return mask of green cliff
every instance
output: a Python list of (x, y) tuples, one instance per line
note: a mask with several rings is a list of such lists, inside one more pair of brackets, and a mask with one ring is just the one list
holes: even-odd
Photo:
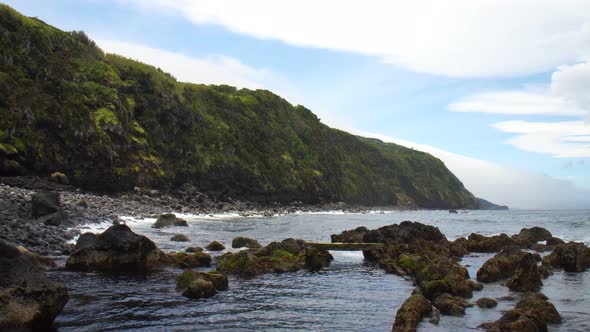
[(7, 6), (0, 6), (0, 174), (47, 174), (56, 171), (64, 172), (74, 184), (88, 189), (110, 191), (127, 190), (135, 186), (171, 188), (188, 182), (211, 194), (263, 201), (301, 200), (305, 202), (338, 201), (375, 205), (398, 204), (416, 204), (423, 207), (477, 207), (477, 201), (441, 161), (428, 154), (372, 139), (362, 138), (326, 126), (309, 110), (302, 106), (294, 106), (279, 96), (265, 90), (237, 89), (233, 87), (181, 83), (160, 69), (116, 55), (103, 53), (83, 32), (64, 32), (37, 19), (25, 17)]

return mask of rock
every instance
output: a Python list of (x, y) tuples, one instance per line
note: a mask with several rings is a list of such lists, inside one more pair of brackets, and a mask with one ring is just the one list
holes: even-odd
[(156, 246), (151, 240), (144, 236), (136, 234), (126, 225), (114, 225), (99, 235), (94, 237), (90, 236), (85, 236), (80, 244), (76, 246), (77, 249), (69, 256), (66, 262), (66, 268), (70, 270), (89, 271), (122, 272), (142, 272), (156, 270), (170, 263), (168, 257), (161, 251)]
[(343, 232), (339, 234), (331, 234), (331, 242), (336, 243), (359, 243), (364, 242), (364, 235), (370, 231), (364, 226), (362, 226), (352, 230), (343, 231)]
[(206, 253), (202, 252), (189, 253), (185, 252), (180, 252), (176, 253), (172, 253), (168, 255), (174, 263), (174, 264), (182, 268), (208, 267), (211, 265), (212, 260), (210, 255)]
[(69, 181), (68, 177), (64, 174), (60, 172), (55, 172), (50, 175), (50, 180), (56, 183), (65, 185), (69, 185), (70, 182)]
[(242, 247), (251, 248), (260, 248), (261, 246), (257, 240), (251, 238), (238, 236), (232, 240), (232, 248), (244, 248)]
[(61, 311), (68, 301), (68, 292), (63, 283), (53, 281), (47, 278), (36, 260), (16, 247), (0, 239), (0, 330), (4, 331), (19, 330), (44, 330), (50, 328), (55, 318)]
[(206, 248), (207, 250), (212, 251), (221, 251), (225, 249), (225, 246), (221, 243), (217, 241), (213, 241), (207, 245)]
[(458, 214), (458, 211), (454, 209), (452, 209), (448, 211), (449, 213), (454, 214)]
[(545, 241), (553, 237), (552, 235), (547, 229), (539, 227), (534, 227), (530, 228), (522, 228), (518, 235), (515, 236), (520, 240), (528, 241), (532, 243), (536, 243), (540, 241)]
[(444, 293), (436, 297), (433, 304), (438, 309), (439, 309), (441, 314), (446, 315), (457, 316), (461, 316), (465, 315), (465, 308), (472, 306), (462, 298), (454, 296), (448, 293)]
[(566, 243), (565, 242), (559, 238), (555, 237), (552, 237), (546, 240), (546, 245), (549, 246), (554, 246), (562, 244)]
[(187, 247), (184, 252), (191, 253), (203, 252), (203, 248), (199, 247)]
[(503, 233), (499, 235), (495, 235), (490, 237), (483, 236), (479, 234), (471, 233), (465, 243), (466, 248), (470, 252), (482, 252), (486, 253), (497, 252), (515, 245), (515, 241), (507, 235)]
[(527, 253), (520, 261), (514, 277), (507, 283), (507, 287), (513, 291), (526, 292), (538, 291), (543, 284), (541, 280), (541, 274), (537, 267), (537, 261), (534, 255)]
[(432, 312), (432, 303), (421, 294), (416, 294), (409, 297), (398, 310), (395, 317), (395, 320), (392, 331), (395, 332), (403, 332), (416, 331), (416, 329), (421, 320)]
[(306, 252), (305, 259), (305, 268), (312, 272), (316, 272), (320, 270), (325, 267), (328, 267), (333, 260), (333, 256), (327, 251), (323, 250), (315, 250), (311, 249)]
[(176, 278), (177, 288), (183, 290), (182, 295), (189, 298), (193, 299), (206, 298), (215, 295), (217, 291), (224, 291), (228, 289), (228, 279), (226, 275), (214, 271), (206, 272), (199, 272), (192, 270), (188, 270)]
[(552, 253), (543, 258), (543, 265), (555, 268), (562, 268), (567, 272), (582, 272), (590, 267), (590, 249), (582, 243), (569, 242), (569, 243), (557, 245), (554, 249)]
[(497, 306), (497, 301), (493, 299), (484, 297), (477, 300), (476, 303), (480, 308), (492, 308)]
[(242, 251), (237, 253), (230, 253), (223, 255), (217, 265), (217, 270), (222, 273), (233, 274), (243, 277), (250, 277), (267, 272), (266, 268), (259, 258), (249, 251)]
[(32, 212), (33, 217), (37, 218), (58, 212), (60, 209), (60, 201), (58, 193), (50, 192), (39, 192), (31, 196)]
[(161, 228), (173, 226), (181, 226), (188, 227), (188, 223), (184, 219), (176, 217), (176, 215), (171, 213), (167, 214), (164, 214), (158, 217), (157, 221), (152, 226), (152, 228)]
[(186, 235), (180, 234), (176, 234), (171, 237), (170, 241), (181, 242), (190, 242), (190, 240)]
[(432, 226), (419, 223), (420, 222), (403, 221), (398, 225), (396, 224), (382, 227), (376, 230), (372, 230), (366, 233), (363, 238), (363, 242), (384, 243), (400, 242), (403, 243), (412, 243), (420, 240), (438, 243), (446, 243), (448, 242), (446, 238), (437, 227)]
[(477, 272), (477, 279), (478, 281), (487, 283), (501, 280), (513, 276), (521, 260), (526, 254), (526, 253), (519, 249), (514, 247), (505, 249), (491, 258), (487, 260)]
[(515, 308), (503, 314), (501, 318), (495, 322), (491, 323), (486, 323), (479, 326), (489, 331), (513, 331), (517, 332), (540, 331), (547, 331), (547, 323), (561, 323), (561, 317), (553, 305), (548, 301), (546, 296), (540, 293), (526, 293), (523, 297), (517, 304)]
[(59, 226), (63, 224), (68, 224), (69, 222), (68, 218), (68, 214), (64, 211), (60, 209), (60, 210), (54, 213), (40, 217), (38, 220), (44, 224), (50, 226)]

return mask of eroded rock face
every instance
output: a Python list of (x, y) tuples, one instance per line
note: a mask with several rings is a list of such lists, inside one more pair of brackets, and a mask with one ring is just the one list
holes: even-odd
[(477, 272), (477, 279), (478, 281), (487, 283), (501, 280), (513, 276), (517, 269), (521, 260), (526, 254), (526, 253), (519, 249), (514, 247), (508, 249), (504, 249), (493, 257), (487, 260)]
[(158, 217), (157, 221), (152, 226), (152, 228), (161, 228), (175, 226), (179, 226), (188, 227), (188, 223), (184, 219), (176, 217), (176, 215), (171, 213), (169, 214), (164, 214)]
[(195, 299), (211, 297), (217, 293), (217, 291), (226, 291), (228, 288), (228, 280), (227, 276), (216, 271), (204, 272), (199, 272), (192, 270), (188, 270), (176, 278), (177, 288), (182, 290), (182, 295), (188, 298)]
[(533, 255), (528, 252), (520, 261), (514, 276), (507, 284), (510, 289), (514, 291), (525, 292), (529, 292), (538, 291), (543, 284), (541, 280), (542, 276), (537, 266), (538, 259)]
[(432, 312), (432, 303), (421, 294), (415, 294), (408, 298), (397, 311), (392, 331), (395, 332), (403, 332), (416, 331), (417, 326), (423, 318)]
[(242, 237), (241, 236), (234, 238), (232, 241), (232, 248), (244, 248), (242, 247), (251, 248), (258, 248), (262, 247), (258, 241), (254, 239), (246, 237)]
[(582, 272), (590, 267), (590, 249), (582, 243), (569, 242), (564, 244), (557, 245), (554, 249), (552, 253), (543, 258), (543, 265), (552, 267), (553, 268), (563, 268), (564, 271), (569, 272)]
[(71, 270), (88, 271), (121, 272), (142, 272), (159, 269), (165, 265), (170, 263), (168, 256), (158, 249), (154, 243), (146, 237), (141, 235), (136, 234), (126, 225), (119, 224), (111, 227), (101, 234), (96, 236), (88, 235), (82, 235), (76, 248), (66, 261), (66, 268)]
[(482, 324), (481, 327), (490, 332), (511, 331), (519, 332), (538, 331), (547, 331), (547, 323), (561, 323), (561, 317), (553, 305), (548, 300), (546, 296), (541, 293), (526, 293), (523, 297), (517, 304), (515, 308), (505, 313), (500, 319), (495, 322)]
[(26, 252), (0, 239), (0, 330), (37, 329), (43, 330), (49, 328), (68, 300), (68, 293), (63, 283), (53, 281), (47, 278), (39, 265), (39, 261)]

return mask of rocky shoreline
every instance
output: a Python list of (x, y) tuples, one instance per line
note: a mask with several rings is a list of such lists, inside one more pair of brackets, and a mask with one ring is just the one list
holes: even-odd
[[(0, 177), (0, 220), (0, 238), (23, 246), (36, 253), (43, 255), (55, 255), (68, 254), (73, 247), (67, 243), (80, 233), (70, 228), (81, 225), (101, 223), (106, 221), (113, 222), (120, 216), (155, 217), (168, 212), (202, 215), (225, 213), (238, 213), (243, 216), (259, 215), (264, 216), (293, 213), (298, 211), (311, 212), (338, 210), (354, 213), (361, 213), (376, 209), (378, 207), (352, 206), (341, 202), (316, 205), (305, 205), (299, 201), (288, 205), (276, 203), (264, 204), (235, 200), (228, 198), (221, 200), (211, 197), (199, 191), (196, 187), (186, 184), (178, 190), (167, 192), (152, 189), (136, 188), (130, 192), (114, 194), (102, 194), (85, 191), (67, 184), (67, 177), (65, 180), (58, 177), (20, 177)], [(56, 192), (59, 196), (61, 207), (67, 216), (66, 220), (48, 226), (39, 218), (32, 217), (31, 208), (31, 195), (40, 192)], [(380, 210), (401, 210), (396, 206), (379, 207)], [(417, 207), (409, 206), (402, 209), (415, 209)]]

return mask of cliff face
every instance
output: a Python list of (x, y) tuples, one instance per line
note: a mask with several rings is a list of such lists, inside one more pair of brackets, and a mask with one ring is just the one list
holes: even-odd
[(302, 106), (293, 106), (282, 98), (266, 90), (241, 90), (228, 86), (211, 86), (178, 82), (173, 77), (159, 69), (120, 56), (103, 53), (83, 32), (64, 32), (37, 19), (23, 16), (6, 5), (0, 6), (0, 174), (46, 174), (56, 171), (65, 172), (73, 183), (89, 189), (112, 191), (125, 190), (134, 186), (171, 187), (190, 182), (207, 192), (238, 198), (281, 201), (300, 200), (310, 203), (322, 201), (342, 201), (374, 205), (413, 203), (425, 207), (477, 207), (477, 200), (439, 160), (427, 154), (396, 145), (359, 137), (326, 126), (310, 111)]

